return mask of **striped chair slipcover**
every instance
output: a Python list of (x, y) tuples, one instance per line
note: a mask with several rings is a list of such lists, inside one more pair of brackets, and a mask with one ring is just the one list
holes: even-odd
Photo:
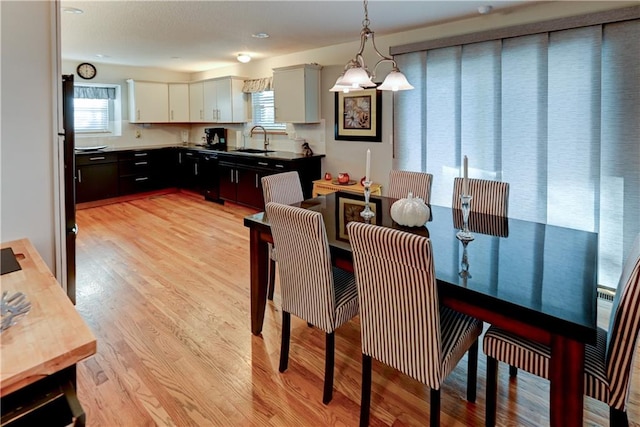
[[(265, 205), (270, 202), (274, 202), (284, 204), (295, 204), (303, 201), (304, 197), (298, 172), (293, 171), (265, 176), (261, 178), (263, 193), (263, 197)], [(269, 251), (270, 257), (268, 283), (268, 299), (272, 300), (275, 286), (275, 263), (277, 259), (275, 250), (272, 245), (269, 245)]]
[[(585, 394), (608, 404), (610, 408), (610, 426), (629, 426), (626, 411), (632, 372), (632, 364), (640, 329), (640, 235), (637, 236), (623, 269), (613, 303), (608, 332), (598, 327), (597, 345), (586, 345), (585, 354)], [(486, 426), (495, 426), (496, 410), (497, 374), (498, 360), (544, 378), (549, 378), (549, 360), (552, 352), (549, 347), (520, 337), (495, 327), (490, 327), (484, 336), (483, 349), (487, 356), (487, 391)]]
[(353, 274), (332, 266), (324, 222), (320, 213), (296, 207), (271, 202), (266, 204), (266, 213), (270, 223), (275, 246), (278, 250), (278, 261), (282, 306), (282, 339), (279, 371), (283, 372), (287, 369), (290, 337), (290, 315), (292, 314), (323, 330), (326, 334), (325, 369), (323, 403), (328, 404), (332, 397), (333, 385), (335, 330), (358, 314), (358, 303), (356, 286)]
[(467, 400), (475, 402), (478, 342), (477, 338), (482, 333), (482, 322), (440, 305), (437, 291), (430, 239), (425, 237), (389, 228), (351, 221), (347, 226), (353, 253), (360, 311), (363, 364), (360, 426), (368, 426), (370, 405), (372, 357), (431, 387), (431, 426), (439, 426), (440, 408), (440, 388), (443, 381), (469, 349), (468, 364)]
[[(470, 211), (480, 213), (502, 217), (508, 217), (508, 198), (509, 184), (506, 182), (469, 178), (468, 181), (469, 194), (473, 197), (470, 203)], [(452, 209), (461, 209), (461, 203), (460, 196), (462, 192), (462, 187), (463, 179), (459, 177), (455, 177), (454, 182)]]
[(387, 193), (387, 197), (399, 199), (407, 197), (409, 192), (413, 193), (413, 197), (419, 197), (423, 199), (425, 203), (430, 204), (430, 194), (433, 175), (428, 173), (396, 170), (391, 170), (389, 176), (389, 189)]

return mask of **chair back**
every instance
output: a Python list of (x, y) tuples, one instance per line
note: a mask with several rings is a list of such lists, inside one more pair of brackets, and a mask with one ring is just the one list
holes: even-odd
[(439, 305), (430, 239), (398, 230), (357, 222), (350, 222), (347, 227), (353, 253), (354, 265), (360, 310), (362, 352), (412, 377), (434, 389), (439, 389), (442, 380), (440, 320)]
[(301, 183), (298, 172), (294, 171), (265, 176), (261, 178), (263, 192), (263, 196), (265, 205), (270, 202), (274, 202), (284, 204), (292, 204), (302, 202), (304, 199)]
[[(470, 205), (471, 212), (475, 212), (503, 217), (508, 217), (508, 195), (509, 185), (507, 182), (486, 180), (482, 179), (474, 179), (470, 178), (468, 181), (468, 190), (472, 198)], [(452, 209), (461, 209), (461, 203), (460, 196), (462, 193), (463, 178), (457, 177), (454, 180)]]
[(636, 238), (631, 250), (625, 262), (613, 303), (607, 339), (607, 376), (609, 380), (610, 400), (609, 405), (617, 409), (624, 410), (628, 400), (633, 360), (636, 350), (640, 327), (640, 233)]
[(430, 173), (396, 170), (391, 170), (389, 176), (389, 189), (387, 193), (388, 197), (399, 199), (402, 198), (406, 198), (409, 192), (413, 193), (413, 197), (419, 197), (423, 199), (425, 203), (430, 204), (430, 194), (433, 177)]
[(270, 224), (274, 243), (278, 250), (278, 264), (281, 292), (281, 305), (283, 310), (302, 318), (328, 333), (333, 332), (335, 323), (335, 300), (331, 260), (324, 222), (321, 213), (301, 208), (270, 202), (266, 206), (266, 215)]

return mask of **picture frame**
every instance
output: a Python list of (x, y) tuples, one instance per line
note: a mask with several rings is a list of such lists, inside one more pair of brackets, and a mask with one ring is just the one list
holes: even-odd
[[(336, 225), (336, 239), (347, 242), (349, 239), (346, 227), (348, 223), (352, 221), (361, 222), (365, 222), (365, 220), (360, 214), (365, 208), (364, 196), (355, 193), (339, 192), (336, 195), (336, 214), (337, 218)], [(375, 224), (381, 223), (381, 212), (382, 207), (381, 200), (371, 197), (369, 201), (369, 207), (375, 214), (368, 223)]]
[(370, 142), (381, 142), (382, 106), (382, 91), (375, 88), (347, 92), (345, 93), (341, 91), (335, 93), (335, 140), (344, 140)]

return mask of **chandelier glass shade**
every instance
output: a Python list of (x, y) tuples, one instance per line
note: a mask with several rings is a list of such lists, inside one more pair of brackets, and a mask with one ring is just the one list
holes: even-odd
[[(392, 65), (392, 69), (378, 89), (395, 91), (402, 90), (409, 90), (414, 88), (400, 71), (394, 59), (384, 55), (378, 50), (375, 44), (374, 32), (369, 27), (370, 22), (368, 18), (368, 1), (364, 0), (364, 7), (365, 17), (362, 23), (363, 27), (360, 34), (360, 48), (353, 59), (350, 60), (345, 66), (344, 71), (337, 80), (336, 84), (329, 90), (334, 92), (341, 91), (348, 92), (377, 86), (373, 81), (376, 77), (375, 72), (378, 66), (384, 62), (390, 62)], [(369, 71), (362, 55), (368, 40), (370, 40), (375, 52), (380, 59), (374, 64), (373, 71)]]

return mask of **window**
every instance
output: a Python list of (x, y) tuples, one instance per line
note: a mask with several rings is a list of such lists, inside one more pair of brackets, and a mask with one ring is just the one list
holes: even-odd
[(252, 98), (252, 103), (253, 121), (254, 125), (262, 125), (266, 130), (277, 131), (286, 131), (286, 123), (274, 123), (275, 115), (274, 98), (272, 89), (260, 92), (254, 92), (251, 94)]
[(469, 176), (509, 182), (509, 217), (599, 233), (598, 278), (600, 285), (615, 289), (625, 259), (640, 228), (640, 123), (638, 119), (640, 63), (640, 19), (441, 47), (398, 55), (394, 57), (416, 89), (395, 96), (395, 168), (430, 172), (434, 175), (431, 203), (450, 206), (454, 177), (459, 176), (462, 156), (469, 155)]
[(94, 136), (121, 136), (120, 85), (76, 84), (74, 88), (74, 129), (77, 137)]

